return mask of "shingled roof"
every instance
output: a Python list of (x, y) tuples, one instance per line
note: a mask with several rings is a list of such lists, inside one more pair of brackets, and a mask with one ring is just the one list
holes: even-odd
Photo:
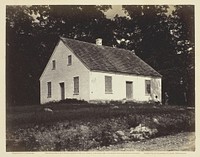
[(100, 71), (107, 72), (122, 73), (147, 76), (161, 77), (161, 75), (151, 67), (132, 52), (128, 50), (99, 45), (94, 44), (67, 38), (61, 38), (65, 45), (70, 48), (73, 52), (86, 66), (88, 68), (92, 71)]

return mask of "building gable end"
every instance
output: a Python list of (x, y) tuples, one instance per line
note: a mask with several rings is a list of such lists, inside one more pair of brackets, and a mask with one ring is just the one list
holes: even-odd
[(59, 40), (54, 49), (53, 52), (48, 61), (39, 79), (40, 81), (46, 71), (47, 67), (52, 63), (50, 62), (56, 51), (61, 41)]
[(39, 79), (40, 81), (46, 72), (47, 67), (50, 66), (51, 62), (51, 61), (53, 57), (57, 51), (58, 48), (61, 43), (66, 46), (64, 47), (67, 48), (75, 57), (76, 55), (76, 57), (81, 63), (81, 64), (89, 70), (90, 70), (88, 66), (79, 58), (81, 57), (79, 57), (74, 53), (72, 49), (61, 40), (59, 40), (53, 51), (53, 52), (46, 65)]

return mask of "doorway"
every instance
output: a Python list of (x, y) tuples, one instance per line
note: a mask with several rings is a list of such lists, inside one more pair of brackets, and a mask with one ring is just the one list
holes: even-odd
[(126, 99), (133, 99), (133, 82), (129, 81), (126, 81)]
[(62, 82), (61, 84), (60, 82), (60, 86), (61, 96), (61, 100), (64, 100), (65, 98), (65, 93), (64, 82)]

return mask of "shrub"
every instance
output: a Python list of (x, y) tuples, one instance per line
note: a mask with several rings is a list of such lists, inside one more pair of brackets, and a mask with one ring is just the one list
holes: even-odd
[(65, 100), (61, 100), (57, 103), (65, 103), (74, 104), (72, 103), (81, 104), (88, 104), (88, 102), (84, 100), (72, 99), (63, 99)]
[(127, 122), (129, 126), (129, 128), (138, 126), (141, 122), (141, 120), (139, 116), (135, 114), (133, 115), (129, 115), (127, 119)]
[[(123, 139), (121, 139), (117, 136), (116, 132), (122, 131), (126, 136), (130, 136), (130, 128), (135, 129), (140, 124), (146, 128), (146, 129), (141, 128), (139, 133), (145, 138), (151, 138), (155, 136), (161, 136), (175, 133), (183, 131), (194, 131), (195, 121), (194, 122), (195, 115), (193, 111), (182, 110), (180, 111), (175, 108), (172, 109), (168, 107), (166, 110), (164, 107), (152, 108), (149, 106), (142, 107), (138, 105), (134, 106), (134, 108), (129, 108), (129, 105), (121, 105), (119, 109), (116, 110), (106, 106), (96, 107), (98, 108), (93, 107), (92, 109), (85, 108), (78, 110), (71, 109), (67, 112), (60, 110), (55, 110), (54, 115), (47, 115), (40, 113), (34, 118), (38, 120), (32, 125), (26, 123), (23, 125), (13, 128), (7, 128), (7, 150), (30, 151), (63, 151), (88, 150), (96, 147), (113, 145), (119, 142), (123, 142)], [(28, 119), (23, 119), (24, 114), (20, 118), (25, 121)], [(19, 118), (16, 115), (15, 119)], [(18, 141), (16, 146), (15, 147), (16, 141)], [(64, 119), (67, 117), (68, 120)]]

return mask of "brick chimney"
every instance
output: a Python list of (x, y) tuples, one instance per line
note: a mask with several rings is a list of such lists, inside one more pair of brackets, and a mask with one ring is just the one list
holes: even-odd
[(102, 43), (102, 39), (101, 38), (97, 38), (96, 41), (96, 45), (100, 45), (101, 47)]

